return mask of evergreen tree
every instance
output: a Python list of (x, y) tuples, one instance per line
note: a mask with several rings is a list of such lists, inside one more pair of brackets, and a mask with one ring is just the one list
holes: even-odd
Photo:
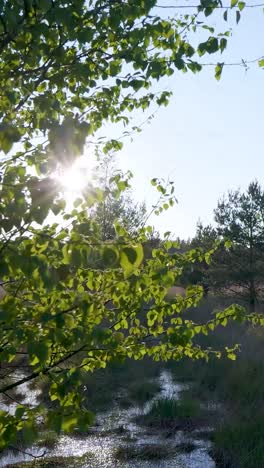
[(221, 265), (218, 265), (218, 273), (216, 278), (219, 285), (230, 288), (234, 293), (244, 296), (249, 303), (252, 311), (254, 311), (256, 303), (263, 295), (264, 279), (264, 192), (260, 185), (257, 181), (253, 181), (249, 185), (246, 191), (243, 193), (239, 190), (229, 192), (226, 197), (219, 201), (218, 205), (215, 211), (216, 231), (220, 237), (229, 239), (233, 244), (228, 251), (222, 253)]

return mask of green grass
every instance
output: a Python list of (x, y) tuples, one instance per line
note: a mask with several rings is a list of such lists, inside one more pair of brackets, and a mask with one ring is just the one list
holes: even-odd
[[(215, 334), (199, 338), (199, 345), (223, 348), (231, 343), (241, 343), (241, 350), (236, 361), (231, 361), (227, 359), (212, 359), (207, 363), (203, 361), (192, 362), (185, 359), (178, 363), (170, 363), (169, 367), (173, 374), (175, 381), (192, 381), (189, 393), (190, 397), (196, 398), (204, 402), (220, 402), (220, 408), (211, 414), (211, 421), (215, 429), (215, 433), (208, 436), (213, 439), (214, 447), (212, 454), (218, 466), (222, 468), (226, 467), (233, 468), (264, 468), (264, 361), (263, 356), (264, 332), (262, 327), (252, 327), (233, 323), (229, 326), (217, 328)], [(222, 309), (228, 304), (224, 303), (222, 308), (218, 298), (210, 299), (195, 311), (202, 321), (208, 320), (213, 309)]]
[(104, 411), (110, 408), (115, 400), (119, 402), (124, 407), (128, 407), (136, 403), (141, 404), (151, 397), (159, 390), (159, 386), (154, 383), (150, 385), (147, 380), (157, 378), (160, 372), (161, 365), (150, 360), (142, 361), (135, 361), (128, 359), (124, 363), (116, 362), (111, 363), (109, 367), (105, 369), (96, 371), (91, 375), (83, 375), (84, 384), (87, 389), (84, 393), (87, 406), (92, 412)]
[(66, 457), (60, 457), (60, 456), (48, 458), (40, 458), (27, 462), (22, 462), (18, 465), (19, 464), (10, 464), (5, 468), (77, 468), (82, 467), (84, 463), (92, 462), (93, 458), (93, 454), (87, 453), (80, 457), (76, 456)]
[(224, 423), (222, 427), (220, 426), (213, 435), (212, 439), (215, 444), (216, 449), (216, 453), (219, 458), (227, 459), (232, 468), (260, 468), (264, 467), (264, 411), (263, 410), (259, 413), (255, 411), (252, 414), (251, 418), (243, 419), (239, 416), (237, 420), (233, 420), (228, 424)]
[(58, 440), (58, 436), (55, 432), (50, 430), (42, 433), (40, 433), (39, 438), (37, 442), (37, 445), (40, 447), (49, 448), (53, 448), (56, 444)]
[(135, 380), (137, 381), (132, 382), (128, 389), (128, 395), (132, 400), (140, 405), (141, 405), (150, 400), (159, 392), (160, 392), (161, 388), (159, 383), (155, 381), (141, 381)]
[(124, 462), (134, 460), (151, 461), (156, 462), (154, 461), (165, 460), (172, 457), (177, 453), (191, 453), (195, 449), (195, 445), (191, 443), (185, 443), (172, 447), (165, 444), (157, 444), (133, 445), (129, 444), (123, 445), (117, 448), (114, 454), (115, 459)]
[(153, 379), (145, 381), (143, 377), (141, 378), (136, 378), (130, 382), (127, 382), (127, 388), (124, 389), (125, 391), (121, 398), (119, 399), (119, 403), (122, 408), (128, 408), (135, 405), (135, 404), (140, 406), (144, 405), (147, 401), (151, 400), (161, 389), (159, 382), (158, 382)]
[(178, 429), (186, 427), (190, 424), (194, 424), (194, 419), (200, 416), (201, 412), (199, 402), (190, 398), (186, 398), (179, 400), (168, 398), (162, 398), (155, 401), (149, 412), (145, 415), (139, 416), (138, 421), (145, 425), (152, 427), (158, 427), (163, 428), (174, 427)]
[(183, 443), (176, 446), (177, 452), (186, 453), (191, 453), (196, 447), (193, 443), (189, 442), (188, 442)]
[(130, 445), (126, 444), (128, 445), (121, 446), (117, 448), (114, 455), (115, 459), (116, 459), (122, 462), (133, 460), (140, 460), (144, 461), (150, 460), (154, 461), (163, 460), (171, 457), (175, 454), (175, 450), (163, 444), (158, 444), (136, 445)]

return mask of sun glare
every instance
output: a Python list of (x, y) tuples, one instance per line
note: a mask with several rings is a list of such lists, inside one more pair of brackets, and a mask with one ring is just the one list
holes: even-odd
[(88, 185), (91, 180), (92, 176), (92, 166), (91, 162), (88, 163), (87, 158), (83, 157), (78, 160), (70, 167), (61, 172), (55, 176), (61, 186), (66, 202), (70, 203), (80, 196), (82, 192)]
[(60, 182), (62, 185), (65, 191), (73, 194), (81, 192), (85, 187), (87, 183), (87, 175), (82, 168), (72, 167), (71, 168), (67, 170), (60, 176), (59, 177)]

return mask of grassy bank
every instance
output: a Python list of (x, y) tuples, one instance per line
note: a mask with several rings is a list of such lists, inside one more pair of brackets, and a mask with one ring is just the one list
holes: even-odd
[[(200, 361), (196, 362), (185, 360), (179, 363), (170, 363), (169, 366), (173, 373), (175, 380), (192, 381), (192, 385), (189, 394), (190, 398), (198, 399), (202, 402), (219, 403), (219, 409), (214, 420), (215, 432), (211, 435), (214, 443), (214, 449), (212, 453), (218, 467), (225, 468), (262, 468), (264, 464), (264, 362), (263, 358), (264, 348), (264, 331), (259, 328), (247, 327), (234, 324), (226, 328), (220, 327), (214, 335), (202, 338), (203, 344), (210, 346), (216, 346), (223, 347), (232, 343), (241, 343), (241, 350), (236, 361), (231, 361), (227, 359), (213, 359), (208, 363)], [(196, 312), (206, 319), (211, 311), (215, 308), (221, 309), (221, 301), (214, 299), (207, 300)]]

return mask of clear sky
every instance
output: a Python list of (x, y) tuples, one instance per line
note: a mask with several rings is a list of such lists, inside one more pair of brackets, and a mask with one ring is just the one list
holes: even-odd
[[(216, 82), (212, 68), (207, 67), (199, 75), (175, 73), (172, 79), (163, 84), (164, 88), (169, 87), (174, 94), (168, 107), (160, 109), (150, 125), (146, 125), (141, 134), (135, 136), (133, 142), (126, 141), (119, 158), (119, 165), (124, 169), (131, 169), (134, 174), (134, 185), (136, 200), (146, 200), (150, 207), (155, 195), (149, 182), (152, 177), (171, 178), (175, 183), (175, 189), (179, 204), (160, 217), (151, 220), (162, 233), (170, 229), (176, 236), (185, 238), (194, 235), (198, 217), (206, 224), (213, 221), (213, 212), (218, 200), (227, 190), (239, 187), (246, 188), (250, 181), (256, 177), (264, 186), (264, 160), (263, 156), (264, 140), (264, 69), (260, 69), (257, 64), (253, 64), (247, 72), (241, 67), (225, 67), (221, 81)], [(250, 60), (264, 55), (264, 17), (263, 8), (244, 10), (240, 24), (233, 29), (233, 35), (229, 42), (228, 51), (224, 54), (223, 59), (228, 62), (240, 62), (241, 58)], [(227, 24), (222, 22), (223, 11), (217, 11), (212, 22), (223, 29)], [(176, 0), (171, 0), (170, 4), (177, 4)], [(258, 0), (246, 2), (254, 4)], [(217, 61), (213, 55), (211, 61)], [(143, 113), (141, 120), (145, 118)]]

